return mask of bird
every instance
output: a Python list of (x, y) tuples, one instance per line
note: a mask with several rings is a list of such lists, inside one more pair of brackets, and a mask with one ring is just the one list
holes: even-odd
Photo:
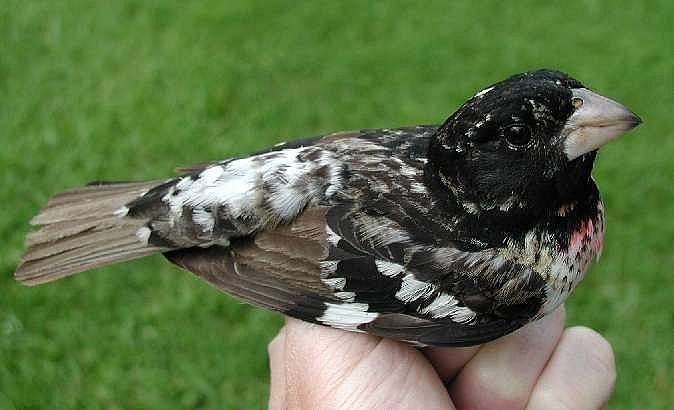
[(157, 254), (239, 300), (311, 323), (398, 340), (420, 346), (470, 346), (494, 340), (552, 312), (566, 300), (602, 252), (605, 228), (604, 205), (591, 173), (598, 148), (641, 123), (641, 119), (622, 104), (601, 95), (565, 73), (549, 68), (518, 73), (478, 91), (441, 124), (338, 132), (282, 143), (250, 155), (183, 167), (170, 179), (138, 182), (96, 182), (56, 194), (30, 222), (40, 227), (26, 235), (26, 248), (14, 277), (25, 285), (41, 284), (101, 266)]

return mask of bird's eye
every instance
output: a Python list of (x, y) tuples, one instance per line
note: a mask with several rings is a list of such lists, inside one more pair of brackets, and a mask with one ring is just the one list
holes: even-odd
[(530, 128), (526, 124), (517, 123), (516, 124), (512, 124), (502, 129), (502, 133), (508, 145), (511, 149), (520, 150), (528, 148), (533, 142)]

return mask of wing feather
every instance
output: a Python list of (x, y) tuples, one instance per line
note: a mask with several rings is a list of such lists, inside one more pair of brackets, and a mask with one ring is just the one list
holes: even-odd
[(536, 275), (530, 275), (531, 283), (521, 282), (523, 299), (505, 298), (514, 272), (526, 279), (526, 268), (498, 258), (498, 254), (482, 245), (466, 246), (459, 243), (461, 238), (451, 238), (451, 230), (446, 224), (451, 218), (427, 191), (423, 176), (425, 144), (428, 129), (374, 130), (369, 138), (366, 132), (340, 133), (277, 146), (262, 154), (313, 146), (302, 159), (313, 161), (314, 149), (328, 150), (334, 159), (349, 165), (339, 173), (339, 187), (321, 199), (296, 207), (287, 205), (300, 196), (291, 193), (286, 185), (271, 190), (280, 206), (269, 208), (296, 209), (291, 218), (280, 218), (277, 223), (249, 230), (239, 237), (232, 237), (228, 247), (191, 248), (166, 254), (168, 258), (224, 291), (251, 303), (311, 322), (423, 344), (450, 346), (472, 345), (497, 338), (520, 327), (535, 315), (542, 299)]
[(331, 243), (328, 238), (327, 207), (308, 208), (292, 223), (259, 233), (254, 237), (233, 241), (229, 247), (192, 248), (165, 253), (170, 261), (194, 273), (220, 290), (252, 304), (305, 320), (344, 329), (368, 332), (375, 335), (427, 345), (460, 346), (479, 344), (509, 333), (527, 322), (527, 316), (514, 320), (496, 317), (480, 322), (460, 323), (450, 317), (438, 318), (420, 314), (421, 307), (432, 301), (406, 302), (396, 297), (404, 281), (402, 274), (405, 268), (369, 255), (355, 254), (342, 251), (338, 262), (329, 260), (336, 253), (330, 250), (341, 242)]

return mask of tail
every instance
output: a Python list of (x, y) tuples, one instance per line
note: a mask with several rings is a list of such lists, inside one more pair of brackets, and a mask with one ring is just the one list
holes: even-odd
[(26, 240), (26, 250), (15, 273), (15, 279), (27, 285), (35, 285), (48, 282), (86, 270), (113, 263), (137, 258), (166, 250), (162, 248), (143, 243), (137, 236), (137, 231), (148, 221), (115, 214), (123, 206), (162, 182), (152, 181), (151, 182), (98, 184), (72, 189), (55, 195), (41, 212), (30, 221), (34, 225), (43, 225), (40, 229), (30, 233)]

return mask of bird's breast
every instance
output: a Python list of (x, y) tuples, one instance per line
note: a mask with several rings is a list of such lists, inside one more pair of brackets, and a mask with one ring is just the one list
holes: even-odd
[(581, 219), (567, 235), (568, 241), (562, 244), (544, 240), (539, 245), (539, 252), (545, 255), (535, 268), (545, 279), (547, 286), (546, 293), (547, 299), (541, 310), (542, 315), (548, 313), (564, 302), (568, 296), (584, 278), (592, 264), (593, 260), (600, 257), (603, 247), (605, 228), (603, 203), (598, 200), (595, 213)]

